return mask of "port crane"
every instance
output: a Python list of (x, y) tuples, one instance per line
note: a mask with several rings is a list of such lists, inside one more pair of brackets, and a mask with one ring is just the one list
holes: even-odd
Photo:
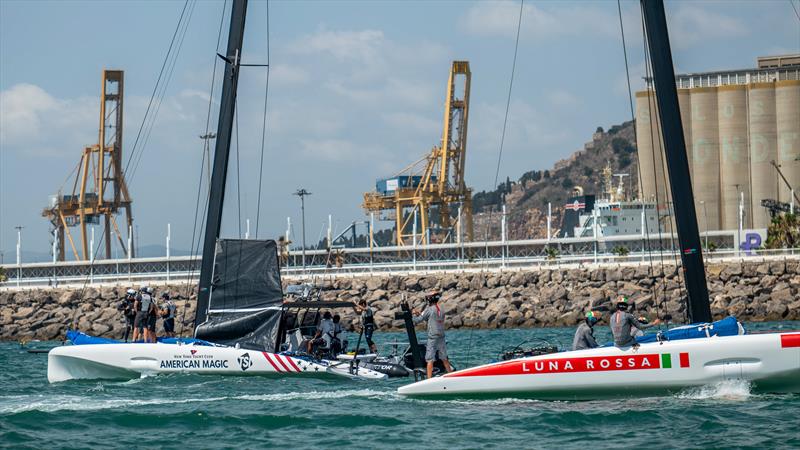
[[(453, 61), (450, 71), (445, 102), (444, 123), (440, 145), (433, 147), (430, 153), (390, 178), (378, 180), (375, 191), (364, 194), (363, 209), (369, 213), (379, 212), (379, 218), (395, 222), (396, 245), (403, 246), (413, 243), (424, 244), (460, 240), (463, 233), (470, 242), (473, 238), (471, 189), (466, 186), (464, 178), (471, 75), (469, 61)], [(458, 212), (456, 218), (451, 217), (454, 211)], [(460, 226), (463, 218), (464, 226)]]
[[(125, 181), (122, 158), (124, 72), (120, 70), (103, 70), (102, 81), (98, 143), (84, 148), (74, 174), (71, 194), (63, 194), (62, 190), (52, 197), (49, 205), (41, 214), (51, 222), (56, 238), (56, 260), (65, 261), (65, 236), (69, 243), (75, 260), (89, 260), (91, 253), (89, 247), (90, 240), (87, 231), (89, 224), (104, 224), (105, 258), (111, 259), (112, 229), (124, 254), (133, 258), (131, 198)], [(126, 245), (115, 217), (122, 209), (125, 213), (125, 232), (128, 236)], [(80, 239), (78, 248), (70, 230), (73, 226), (80, 228)]]

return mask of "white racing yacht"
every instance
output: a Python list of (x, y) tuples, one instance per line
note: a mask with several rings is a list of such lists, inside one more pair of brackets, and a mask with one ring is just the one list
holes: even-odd
[[(247, 0), (232, 0), (227, 48), (224, 56), (219, 55), (225, 66), (209, 193), (195, 322), (195, 339), (150, 343), (123, 343), (72, 333), (69, 337), (72, 344), (54, 348), (48, 353), (48, 381), (55, 382), (77, 379), (130, 378), (145, 375), (180, 372), (208, 374), (239, 375), (309, 376), (322, 374), (364, 379), (385, 379), (386, 375), (358, 365), (358, 360), (351, 362), (324, 359), (300, 354), (281, 354), (280, 349), (290, 335), (286, 326), (293, 314), (292, 305), (284, 303), (276, 244), (270, 240), (220, 239), (224, 198), (239, 75), (247, 5)], [(318, 309), (327, 305), (317, 303), (305, 307)]]
[(663, 0), (640, 0), (644, 21), (672, 197), (690, 320), (696, 324), (652, 336), (639, 345), (621, 348), (610, 346), (586, 350), (545, 354), (502, 361), (466, 369), (401, 387), (398, 392), (403, 395), (440, 396), (516, 396), (576, 399), (672, 392), (685, 388), (732, 380), (747, 381), (757, 392), (800, 393), (800, 332), (779, 332), (748, 334), (731, 318), (712, 324), (707, 286), (677, 94)]

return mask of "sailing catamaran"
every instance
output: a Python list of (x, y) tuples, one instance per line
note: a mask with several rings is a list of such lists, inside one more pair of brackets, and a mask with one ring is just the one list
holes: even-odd
[(676, 89), (663, 0), (641, 0), (665, 150), (688, 299), (690, 321), (699, 323), (688, 327), (688, 333), (671, 330), (648, 343), (623, 348), (609, 347), (532, 356), (474, 367), (401, 387), (398, 393), (413, 396), (492, 396), (505, 395), (544, 398), (577, 399), (673, 392), (680, 389), (728, 380), (742, 380), (750, 383), (756, 390), (770, 392), (800, 392), (800, 332), (748, 334), (737, 324), (733, 333), (720, 331), (721, 323), (710, 324), (711, 314), (687, 158)]
[[(55, 382), (76, 379), (116, 379), (163, 373), (182, 372), (209, 374), (242, 375), (311, 376), (326, 374), (365, 379), (386, 379), (387, 375), (359, 365), (358, 361), (325, 360), (295, 353), (281, 354), (279, 350), (287, 335), (286, 323), (294, 304), (284, 303), (276, 244), (270, 240), (219, 239), (227, 174), (247, 4), (247, 0), (233, 0), (226, 56), (221, 58), (225, 61), (225, 75), (223, 84), (203, 249), (195, 323), (195, 339), (179, 339), (156, 343), (120, 343), (74, 333), (68, 334), (73, 344), (55, 348), (48, 353), (48, 381)], [(325, 307), (324, 302), (318, 302), (316, 307)]]

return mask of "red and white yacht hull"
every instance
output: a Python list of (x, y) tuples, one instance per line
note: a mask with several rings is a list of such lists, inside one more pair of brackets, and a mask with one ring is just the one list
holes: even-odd
[(583, 399), (667, 393), (690, 387), (706, 385), (728, 380), (741, 380), (749, 382), (758, 390), (769, 392), (800, 392), (800, 333), (769, 333), (679, 340), (642, 344), (638, 349), (610, 347), (557, 353), (493, 363), (459, 371), (400, 387), (399, 394), (409, 396), (511, 396), (562, 399)]

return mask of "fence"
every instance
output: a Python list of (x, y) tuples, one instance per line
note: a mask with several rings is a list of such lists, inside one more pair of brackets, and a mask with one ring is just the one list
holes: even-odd
[[(537, 239), (533, 240), (476, 242), (457, 244), (440, 244), (412, 247), (346, 248), (330, 250), (306, 250), (304, 259), (302, 251), (292, 251), (283, 258), (282, 274), (286, 277), (322, 276), (443, 271), (490, 270), (628, 263), (639, 264), (673, 263), (679, 260), (676, 235), (664, 235), (661, 240), (647, 240), (638, 235), (594, 238)], [(7, 279), (1, 286), (20, 287), (94, 284), (99, 283), (132, 284), (144, 282), (196, 282), (200, 267), (200, 258), (195, 256), (167, 257), (37, 263), (3, 265)], [(768, 250), (735, 250), (733, 243), (737, 241), (735, 232), (711, 232), (702, 239), (717, 250), (703, 254), (706, 260), (717, 260), (762, 257), (794, 257), (796, 249)]]

